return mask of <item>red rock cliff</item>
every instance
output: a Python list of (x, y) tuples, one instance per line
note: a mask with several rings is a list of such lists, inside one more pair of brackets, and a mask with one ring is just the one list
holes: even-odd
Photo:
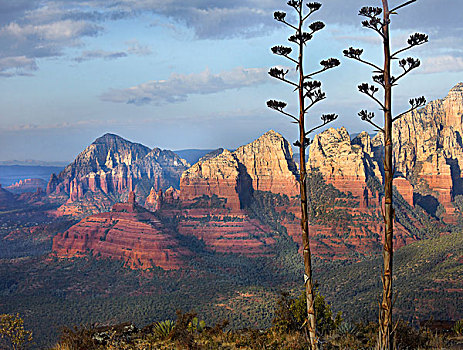
[(128, 203), (118, 203), (114, 205), (113, 211), (89, 216), (63, 233), (56, 235), (53, 240), (53, 251), (57, 256), (65, 258), (83, 255), (90, 252), (94, 255), (124, 260), (129, 267), (146, 269), (157, 266), (167, 270), (176, 269), (182, 266), (182, 259), (191, 254), (186, 248), (180, 246), (178, 241), (174, 238), (173, 233), (166, 229), (154, 215), (138, 205), (132, 196)]

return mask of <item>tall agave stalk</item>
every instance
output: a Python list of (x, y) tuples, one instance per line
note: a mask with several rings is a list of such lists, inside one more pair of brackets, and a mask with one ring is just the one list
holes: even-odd
[(294, 51), (291, 47), (281, 46), (272, 47), (272, 52), (287, 59), (295, 65), (298, 81), (294, 81), (287, 77), (289, 70), (282, 69), (277, 67), (271, 68), (269, 72), (271, 76), (288, 84), (298, 93), (299, 107), (299, 114), (295, 116), (285, 111), (286, 103), (281, 101), (270, 100), (266, 103), (268, 107), (277, 111), (292, 119), (293, 123), (297, 124), (299, 128), (299, 138), (294, 144), (299, 150), (299, 179), (301, 203), (301, 221), (304, 267), (304, 280), (307, 302), (307, 329), (312, 350), (318, 349), (318, 341), (316, 329), (316, 318), (314, 306), (314, 287), (312, 273), (312, 265), (309, 241), (309, 229), (307, 183), (306, 154), (306, 149), (310, 143), (309, 134), (337, 118), (336, 114), (325, 114), (321, 116), (322, 123), (307, 130), (306, 126), (307, 112), (315, 105), (327, 97), (321, 88), (321, 81), (313, 80), (314, 76), (339, 65), (340, 61), (334, 58), (320, 61), (321, 69), (305, 75), (304, 66), (304, 49), (307, 43), (312, 39), (314, 34), (326, 26), (322, 21), (316, 21), (307, 26), (310, 31), (305, 31), (303, 27), (306, 21), (312, 14), (320, 9), (322, 5), (317, 2), (310, 2), (305, 4), (302, 0), (291, 0), (286, 3), (296, 12), (297, 24), (292, 24), (286, 20), (286, 12), (274, 12), (274, 18), (294, 30), (294, 34), (289, 37), (288, 41), (296, 45), (297, 59), (289, 55)]
[[(393, 345), (393, 336), (394, 332), (392, 314), (393, 302), (392, 298), (393, 292), (392, 286), (393, 266), (393, 229), (395, 213), (393, 206), (393, 179), (395, 170), (393, 166), (393, 123), (407, 113), (417, 108), (425, 105), (426, 101), (424, 97), (415, 98), (410, 100), (410, 109), (394, 117), (392, 110), (392, 89), (397, 83), (402, 78), (412, 70), (420, 66), (420, 60), (410, 57), (399, 59), (398, 55), (411, 48), (428, 42), (428, 35), (417, 33), (410, 36), (407, 46), (395, 52), (391, 52), (389, 27), (391, 22), (391, 15), (396, 15), (398, 10), (417, 1), (418, 0), (410, 0), (390, 10), (388, 0), (382, 0), (382, 7), (363, 7), (358, 14), (367, 18), (362, 22), (363, 26), (376, 32), (382, 38), (383, 46), (384, 63), (382, 68), (375, 64), (360, 58), (364, 50), (351, 48), (344, 50), (344, 55), (374, 68), (372, 80), (384, 90), (384, 97), (382, 101), (375, 96), (379, 89), (377, 86), (364, 83), (358, 86), (359, 91), (368, 96), (377, 103), (384, 114), (384, 126), (380, 127), (373, 121), (374, 113), (363, 110), (359, 113), (361, 119), (371, 124), (384, 134), (384, 191), (385, 201), (383, 215), (385, 227), (384, 234), (382, 284), (382, 298), (379, 306), (380, 310), (379, 319), (379, 334), (377, 348), (383, 350), (391, 350)], [(392, 75), (391, 64), (394, 60), (398, 60), (398, 65), (402, 70), (397, 77)]]

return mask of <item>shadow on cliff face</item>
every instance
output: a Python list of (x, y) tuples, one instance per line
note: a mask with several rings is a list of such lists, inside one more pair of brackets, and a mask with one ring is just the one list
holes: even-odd
[(413, 201), (414, 205), (418, 205), (424, 209), (427, 213), (435, 217), (436, 217), (436, 212), (439, 205), (438, 199), (433, 196), (429, 195), (422, 195), (418, 193), (414, 193), (413, 196)]
[[(458, 195), (463, 195), (463, 180), (461, 177), (461, 171), (460, 166), (457, 159), (447, 159), (446, 162), (450, 167), (451, 172), (452, 184), (452, 196), (453, 198)], [(460, 140), (459, 142), (461, 142), (461, 137), (460, 138), (458, 133), (458, 137), (457, 140)]]
[(239, 197), (240, 203), (240, 209), (243, 209), (249, 206), (250, 202), (251, 202), (254, 190), (253, 189), (252, 179), (248, 173), (244, 165), (238, 162), (238, 167), (239, 174), (236, 189)]

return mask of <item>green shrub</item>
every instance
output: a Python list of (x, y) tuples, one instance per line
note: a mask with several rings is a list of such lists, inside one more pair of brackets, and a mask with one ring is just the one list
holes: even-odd
[[(275, 317), (273, 321), (275, 328), (282, 332), (289, 331), (298, 331), (302, 329), (305, 323), (307, 316), (307, 305), (305, 291), (297, 298), (291, 298), (289, 294), (290, 293), (282, 292), (279, 300), (278, 301), (278, 307), (275, 313)], [(317, 290), (314, 303), (317, 322), (317, 332), (323, 336), (328, 334), (331, 332), (336, 330), (343, 320), (341, 312), (337, 313), (334, 317), (330, 304), (327, 303), (324, 296), (322, 296)]]
[(165, 339), (170, 335), (175, 326), (175, 325), (174, 321), (170, 320), (166, 320), (164, 321), (158, 322), (154, 324), (153, 328), (153, 332), (157, 338), (164, 340)]
[(15, 350), (23, 349), (25, 344), (32, 341), (32, 332), (25, 329), (23, 320), (18, 314), (14, 315), (10, 314), (2, 314), (0, 317), (0, 338), (1, 340), (0, 345), (8, 346)]

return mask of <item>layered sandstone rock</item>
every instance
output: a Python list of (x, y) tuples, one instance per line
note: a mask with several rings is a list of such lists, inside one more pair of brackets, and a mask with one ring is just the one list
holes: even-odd
[(256, 140), (246, 145), (240, 147), (233, 153), (239, 163), (243, 165), (252, 180), (252, 186), (254, 190), (265, 191), (293, 196), (299, 194), (298, 183), (295, 176), (297, 172), (296, 166), (293, 160), (293, 153), (291, 147), (286, 139), (280, 134), (272, 130), (270, 130)]
[(72, 207), (76, 206), (75, 202), (81, 202), (78, 204), (93, 206), (91, 202), (105, 197), (113, 204), (115, 200), (126, 198), (128, 191), (135, 191), (138, 197), (144, 200), (149, 194), (151, 188), (160, 189), (166, 189), (171, 186), (178, 187), (181, 174), (188, 168), (189, 164), (171, 151), (156, 148), (152, 150), (140, 144), (130, 142), (116, 135), (107, 134), (99, 138), (78, 155), (74, 162), (70, 164), (57, 176), (53, 173), (47, 186), (47, 194), (55, 196), (63, 195), (68, 196), (67, 208), (61, 209), (64, 211), (69, 210), (73, 211)]
[(463, 144), (462, 140), (463, 130), (462, 118), (463, 114), (463, 83), (458, 83), (445, 98), (428, 103), (424, 108), (407, 114), (398, 120), (394, 125), (394, 157), (397, 171), (410, 180), (414, 186), (416, 192), (422, 195), (431, 195), (442, 204), (446, 211), (444, 217), (449, 222), (455, 222), (453, 203), (451, 203), (456, 195), (463, 194), (463, 182), (461, 176), (461, 169), (463, 165)]
[(56, 235), (53, 240), (53, 251), (57, 256), (65, 258), (84, 255), (90, 252), (94, 255), (124, 260), (128, 267), (146, 269), (157, 266), (167, 270), (176, 269), (182, 266), (182, 259), (191, 254), (187, 249), (179, 245), (172, 232), (165, 228), (154, 215), (137, 204), (133, 192), (127, 203), (118, 203), (114, 205), (112, 211), (89, 216), (63, 233)]
[(257, 220), (251, 219), (244, 213), (234, 213), (223, 209), (215, 208), (200, 208), (196, 209), (188, 209), (184, 211), (178, 226), (178, 230), (182, 235), (195, 237), (205, 244), (205, 249), (222, 253), (230, 253), (241, 254), (253, 257), (265, 255), (271, 253), (272, 246), (275, 242), (272, 237), (272, 230), (268, 227)]
[(346, 129), (343, 127), (339, 129), (331, 128), (315, 136), (310, 148), (308, 164), (309, 168), (316, 169), (322, 173), (326, 182), (330, 183), (343, 192), (351, 192), (353, 196), (359, 198), (361, 207), (365, 208), (368, 204), (369, 199), (373, 194), (369, 192), (367, 184), (367, 177), (372, 176), (381, 175), (379, 166), (374, 157), (373, 149), (370, 136), (366, 132), (360, 133), (352, 142), (349, 134)]
[(413, 197), (414, 189), (413, 187), (408, 180), (402, 177), (398, 177), (400, 178), (395, 178), (393, 181), (393, 185), (396, 187), (397, 191), (401, 194), (404, 199), (410, 206), (414, 206)]
[(298, 184), (296, 178), (296, 166), (292, 158), (292, 151), (287, 141), (279, 134), (271, 130), (253, 142), (239, 148), (233, 153), (227, 150), (217, 155), (208, 155), (204, 157), (182, 175), (180, 183), (182, 201), (187, 202), (204, 195), (210, 197), (214, 195), (225, 199), (227, 208), (235, 212), (246, 206), (250, 199), (253, 191), (259, 190), (288, 195), (290, 197), (298, 194)]
[(156, 191), (153, 186), (150, 192), (149, 196), (146, 198), (145, 203), (145, 208), (149, 209), (151, 211), (157, 211), (161, 208), (163, 200), (163, 195), (162, 190), (160, 190)]
[(215, 195), (226, 200), (226, 207), (235, 212), (239, 212), (241, 207), (240, 198), (240, 193), (250, 190), (244, 186), (246, 182), (246, 176), (236, 158), (230, 151), (225, 150), (217, 156), (201, 160), (183, 173), (180, 182), (180, 186), (181, 190), (180, 195), (182, 202), (186, 203), (190, 202), (199, 197), (204, 196), (211, 197)]

